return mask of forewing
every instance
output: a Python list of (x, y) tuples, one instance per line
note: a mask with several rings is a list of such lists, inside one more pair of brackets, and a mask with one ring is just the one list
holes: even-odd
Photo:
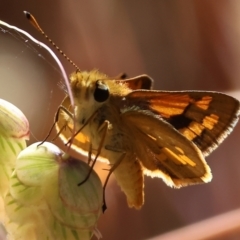
[(123, 84), (129, 88), (133, 90), (142, 89), (148, 90), (152, 89), (153, 81), (148, 75), (141, 75), (136, 77), (127, 79), (115, 80), (117, 83), (122, 84)]
[(148, 175), (161, 177), (168, 185), (178, 187), (198, 183), (209, 182), (212, 177), (210, 170), (204, 159), (202, 154), (195, 144), (194, 144), (172, 127), (170, 124), (146, 111), (134, 110), (124, 111), (122, 115), (123, 123), (129, 128), (129, 132), (133, 142), (133, 148), (145, 169), (144, 173)]
[(131, 103), (137, 102), (141, 107), (152, 111), (164, 119), (169, 123), (189, 140), (193, 141), (203, 153), (204, 157), (212, 152), (227, 136), (230, 133), (237, 122), (239, 115), (239, 101), (230, 96), (221, 93), (215, 92), (186, 91), (180, 92), (150, 91), (140, 91), (131, 92), (127, 97)]

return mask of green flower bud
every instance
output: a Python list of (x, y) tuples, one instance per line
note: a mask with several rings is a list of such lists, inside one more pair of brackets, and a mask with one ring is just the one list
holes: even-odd
[(75, 159), (62, 152), (60, 149), (51, 143), (46, 142), (39, 146), (36, 143), (23, 150), (19, 155), (16, 162), (16, 168), (11, 177), (11, 184), (9, 192), (6, 198), (6, 210), (10, 220), (6, 227), (8, 232), (15, 239), (20, 236), (25, 240), (24, 236), (32, 236), (31, 239), (46, 239), (89, 240), (95, 232), (99, 237), (99, 233), (96, 229), (96, 225), (102, 211), (103, 192), (101, 181), (96, 173), (92, 171), (88, 180), (83, 185), (77, 186), (88, 175), (90, 168), (85, 162)]
[(9, 183), (10, 177), (14, 169), (17, 156), (20, 152), (22, 150), (26, 147), (26, 142), (29, 138), (29, 125), (28, 121), (24, 115), (17, 107), (10, 103), (4, 100), (0, 99), (0, 160), (0, 217), (0, 221), (2, 222), (6, 221), (6, 217), (4, 207), (4, 199), (9, 188)]

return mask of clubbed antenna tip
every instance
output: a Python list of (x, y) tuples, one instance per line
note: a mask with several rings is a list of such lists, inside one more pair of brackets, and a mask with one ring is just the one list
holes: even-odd
[(38, 23), (34, 17), (31, 13), (27, 11), (23, 11), (26, 17), (35, 28), (50, 42), (63, 56), (65, 59), (77, 69), (77, 71), (80, 71), (79, 67), (68, 57), (67, 56), (53, 41), (49, 38), (41, 28)]

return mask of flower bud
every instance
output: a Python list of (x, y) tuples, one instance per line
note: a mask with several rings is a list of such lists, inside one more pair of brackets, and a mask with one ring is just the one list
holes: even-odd
[(5, 211), (3, 206), (3, 202), (7, 192), (9, 188), (9, 180), (13, 170), (14, 169), (17, 156), (20, 152), (22, 150), (26, 147), (26, 142), (29, 138), (29, 125), (28, 121), (24, 115), (17, 107), (10, 103), (0, 98), (0, 160), (0, 204), (0, 221), (5, 221)]
[(79, 186), (78, 185), (88, 174), (91, 170), (89, 166), (84, 162), (71, 157), (64, 153), (56, 146), (45, 141), (42, 145), (36, 143), (23, 150), (19, 155), (16, 162), (16, 168), (11, 177), (11, 184), (9, 192), (6, 198), (6, 210), (9, 216), (10, 222), (6, 227), (10, 235), (15, 239), (20, 236), (24, 239), (29, 239), (28, 235), (33, 239), (64, 239), (73, 240), (78, 239), (87, 240), (91, 239), (93, 233), (98, 233), (96, 229), (96, 225), (102, 211), (103, 192), (101, 182), (97, 174), (92, 170), (89, 178), (86, 182)]

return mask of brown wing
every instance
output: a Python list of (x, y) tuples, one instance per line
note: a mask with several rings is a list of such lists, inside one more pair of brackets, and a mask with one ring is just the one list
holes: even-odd
[(115, 80), (117, 83), (126, 85), (129, 88), (133, 90), (142, 89), (148, 90), (152, 89), (153, 81), (148, 75), (141, 75), (136, 77), (127, 79)]
[(134, 91), (127, 96), (127, 97), (131, 103), (137, 102), (142, 108), (149, 109), (164, 119), (185, 136), (189, 140), (193, 141), (203, 153), (204, 157), (212, 152), (227, 136), (230, 133), (237, 122), (239, 115), (239, 101), (227, 95), (216, 92), (200, 92), (196, 91), (194, 92), (190, 91), (176, 92), (152, 91)]
[(190, 141), (176, 130), (168, 123), (161, 119), (155, 116), (150, 114), (146, 111), (138, 110), (130, 110), (124, 112), (121, 117), (124, 125), (128, 127), (128, 131), (132, 139), (133, 147), (140, 161), (144, 168), (144, 173), (148, 175), (161, 177), (169, 186), (179, 187), (196, 183), (210, 182), (212, 176), (210, 170), (204, 159), (202, 154), (195, 144)]

